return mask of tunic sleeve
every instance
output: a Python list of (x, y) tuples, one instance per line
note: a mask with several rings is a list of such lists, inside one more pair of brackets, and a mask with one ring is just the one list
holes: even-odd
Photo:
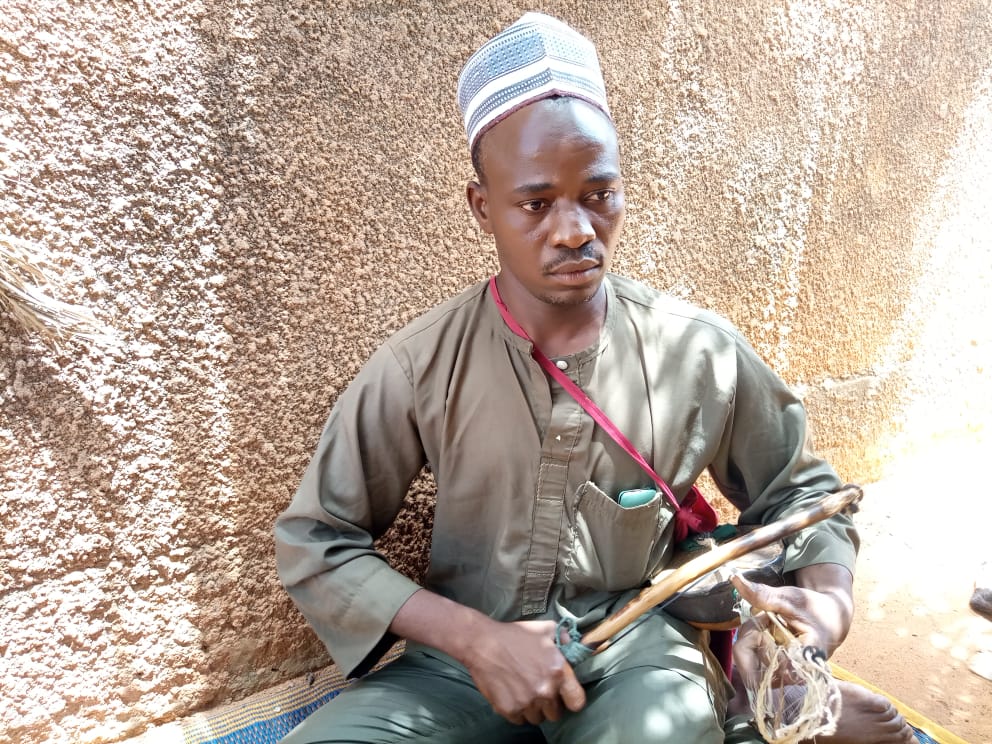
[(397, 611), (420, 586), (393, 569), (372, 544), (387, 529), (399, 512), (410, 484), (423, 465), (425, 459), (416, 424), (411, 383), (387, 344), (377, 351), (333, 407), (316, 450), (291, 503), (275, 524), (276, 561), (280, 579), (343, 673), (349, 677), (367, 672), (396, 639), (387, 630)]
[[(718, 455), (710, 467), (711, 474), (727, 498), (741, 510), (740, 524), (766, 524), (798, 511), (824, 495), (841, 487), (842, 483), (830, 465), (814, 454), (810, 439), (806, 412), (802, 403), (781, 379), (760, 359), (752, 348), (737, 335), (737, 377), (734, 401), (720, 444)], [(857, 532), (850, 517), (839, 515), (800, 532), (786, 541), (785, 571), (793, 571), (812, 564), (837, 563), (853, 571), (859, 543)]]

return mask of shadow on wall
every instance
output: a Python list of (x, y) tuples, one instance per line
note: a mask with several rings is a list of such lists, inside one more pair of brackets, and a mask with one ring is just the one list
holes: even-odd
[[(987, 196), (992, 184), (992, 155), (987, 144), (992, 134), (992, 68), (978, 68), (966, 87), (962, 82), (959, 126), (940, 130), (950, 141), (946, 144), (947, 157), (933, 164), (925, 193), (917, 186), (911, 193), (919, 196), (918, 215), (907, 227), (909, 241), (903, 252), (913, 262), (914, 280), (901, 288), (906, 298), (887, 335), (874, 346), (871, 364), (861, 376), (828, 378), (822, 388), (811, 394), (808, 403), (816, 415), (836, 424), (838, 429), (818, 439), (842, 466), (868, 480), (877, 479), (929, 449), (941, 446), (941, 440), (979, 431), (992, 425), (992, 405), (986, 393), (986, 372), (992, 364), (992, 332), (985, 321), (992, 309), (992, 301), (987, 290), (992, 277), (992, 239), (988, 232), (992, 211)], [(873, 327), (875, 317), (869, 312), (860, 321)], [(888, 245), (876, 244), (874, 251), (888, 251)]]
[[(135, 400), (125, 397), (124, 388), (105, 383), (127, 374), (128, 355), (118, 347), (109, 352), (114, 361), (102, 384), (90, 374), (96, 363), (82, 343), (44, 351), (5, 317), (0, 319), (4, 369), (3, 433), (15, 446), (3, 469), (5, 569), (0, 584), (3, 612), (2, 650), (5, 657), (3, 728), (18, 741), (42, 740), (45, 731), (85, 731), (92, 737), (94, 708), (134, 705), (159, 678), (158, 635), (148, 633), (148, 601), (178, 577), (188, 550), (173, 542), (183, 528), (183, 515), (165, 481), (156, 484), (162, 493), (154, 493), (146, 475), (161, 465), (141, 430), (146, 426)], [(171, 599), (175, 613), (173, 636), (191, 632), (195, 606), (181, 603), (182, 591)], [(46, 685), (39, 677), (38, 659), (45, 659), (45, 676), (58, 669), (57, 685)], [(182, 668), (189, 661), (171, 655), (164, 660)], [(135, 532), (146, 538), (135, 543)]]
[[(624, 133), (630, 213), (621, 268), (732, 318), (767, 361), (805, 394), (813, 414), (817, 444), (849, 479), (867, 480), (878, 477), (892, 431), (913, 399), (928, 393), (920, 375), (942, 387), (955, 387), (953, 371), (918, 345), (923, 321), (954, 323), (956, 299), (946, 291), (928, 296), (951, 252), (973, 267), (988, 249), (964, 233), (955, 252), (950, 234), (938, 245), (926, 234), (941, 211), (972, 208), (941, 183), (963, 160), (952, 152), (971, 122), (992, 43), (992, 19), (987, 5), (846, 6), (796, 3), (737, 13), (730, 21), (752, 42), (744, 48), (685, 9), (674, 7), (656, 20), (657, 47), (644, 65), (629, 65), (632, 52), (622, 45), (606, 47), (604, 68), (614, 91), (631, 75), (642, 87), (613, 106)], [(963, 274), (974, 302), (983, 291), (979, 276)]]
[[(461, 193), (469, 165), (452, 96), (437, 96), (437, 79), (454, 81), (465, 50), (477, 37), (468, 9), (457, 10), (463, 21), (413, 8), (343, 13), (325, 6), (209, 3), (200, 26), (207, 80), (205, 102), (224, 200), (214, 244), (222, 278), (216, 288), (222, 331), (230, 340), (221, 380), (214, 380), (215, 400), (207, 402), (193, 384), (173, 404), (187, 510), (198, 517), (189, 534), (197, 546), (194, 556), (199, 628), (217, 699), (241, 695), (327, 662), (326, 653), (276, 581), (271, 530), (300, 479), (334, 399), (386, 335), (416, 315), (493, 269), (491, 254), (472, 227)], [(414, 576), (423, 572), (433, 501), (429, 475), (412, 488), (407, 514), (384, 543), (397, 565)], [(182, 435), (199, 405), (198, 421), (221, 433), (213, 453)], [(410, 64), (414, 44), (432, 65)]]
[(906, 380), (895, 415), (880, 444), (880, 458), (890, 472), (893, 464), (940, 446), (941, 439), (992, 430), (992, 401), (988, 394), (988, 371), (992, 366), (992, 330), (987, 322), (992, 306), (988, 287), (992, 285), (992, 205), (988, 197), (992, 187), (992, 66), (988, 65), (973, 86), (953, 148), (943, 164), (935, 187), (914, 232), (913, 251), (925, 262), (925, 272), (913, 289), (912, 296), (889, 343), (879, 351), (877, 369), (881, 377), (894, 370)]

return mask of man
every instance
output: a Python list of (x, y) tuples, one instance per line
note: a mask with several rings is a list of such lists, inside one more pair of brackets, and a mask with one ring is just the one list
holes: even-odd
[[(979, 567), (972, 595), (969, 601), (969, 606), (972, 611), (988, 620), (992, 621), (992, 563), (985, 561)], [(992, 682), (992, 650), (981, 650), (974, 655), (969, 663), (969, 667), (973, 672)]]
[(992, 562), (985, 561), (980, 565), (974, 586), (972, 595), (969, 601), (969, 607), (977, 614), (992, 621)]
[[(608, 272), (626, 212), (618, 144), (593, 44), (567, 26), (544, 15), (528, 14), (476, 51), (459, 77), (459, 96), (478, 179), (467, 186), (468, 205), (482, 230), (493, 235), (501, 269), (493, 283), (481, 282), (412, 323), (379, 349), (336, 403), (295, 499), (276, 525), (277, 557), (282, 581), (346, 675), (364, 674), (398, 637), (408, 640), (405, 655), (335, 698), (289, 735), (286, 741), (570, 742), (722, 742), (729, 684), (698, 631), (661, 612), (650, 613), (602, 652), (571, 668), (555, 644), (557, 621), (569, 617), (586, 630), (623, 605), (671, 555), (674, 509), (658, 494), (629, 509), (618, 504), (619, 493), (653, 486), (650, 476), (531, 355), (538, 348), (597, 404), (681, 499), (705, 468), (749, 522), (770, 522), (841, 486), (835, 472), (807, 449), (804, 408), (727, 321)], [(840, 516), (798, 536), (787, 548), (787, 564), (796, 585), (782, 594), (751, 598), (783, 604), (782, 611), (801, 625), (804, 641), (831, 651), (841, 643), (851, 622), (856, 533), (849, 519)], [(428, 463), (438, 487), (429, 571), (422, 588), (390, 568), (372, 545), (396, 517), (412, 479)]]

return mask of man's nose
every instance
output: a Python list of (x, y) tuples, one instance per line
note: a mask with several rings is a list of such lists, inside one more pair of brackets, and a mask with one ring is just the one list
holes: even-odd
[(575, 249), (581, 248), (596, 237), (588, 216), (583, 208), (577, 204), (564, 204), (555, 206), (553, 217), (554, 222), (551, 233), (551, 241), (554, 246)]

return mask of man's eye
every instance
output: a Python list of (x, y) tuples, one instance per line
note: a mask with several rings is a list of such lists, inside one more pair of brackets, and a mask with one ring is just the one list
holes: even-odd
[(524, 202), (520, 205), (525, 211), (533, 212), (541, 211), (544, 207), (544, 202), (539, 200), (534, 200), (530, 201)]
[(590, 196), (590, 201), (603, 202), (610, 200), (615, 192), (611, 189), (604, 189), (592, 193)]

